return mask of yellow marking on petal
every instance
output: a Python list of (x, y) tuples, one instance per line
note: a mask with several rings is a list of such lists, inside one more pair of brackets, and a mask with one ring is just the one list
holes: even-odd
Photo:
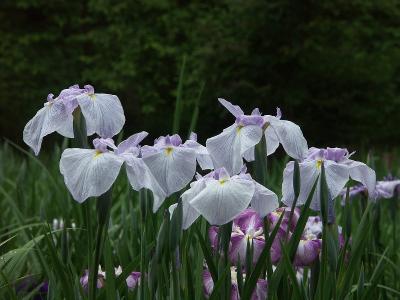
[(165, 151), (166, 155), (171, 155), (172, 151), (173, 153), (173, 148), (172, 147), (168, 147), (164, 149), (166, 150)]
[(236, 129), (236, 132), (239, 133), (244, 126), (242, 125), (238, 125)]
[(226, 181), (227, 183), (227, 179), (220, 179), (219, 181), (220, 185), (223, 185)]
[(96, 158), (102, 154), (104, 153), (100, 152), (102, 151), (96, 150), (94, 158)]
[(317, 169), (320, 169), (323, 162), (323, 161), (324, 160), (320, 159), (318, 160), (317, 161)]
[(96, 95), (94, 94), (89, 94), (89, 98), (90, 96), (91, 100), (95, 100), (96, 99)]

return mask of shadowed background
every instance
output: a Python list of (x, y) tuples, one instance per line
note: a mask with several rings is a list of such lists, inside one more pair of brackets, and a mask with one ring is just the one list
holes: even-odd
[[(21, 144), (23, 127), (43, 104), (48, 93), (58, 94), (60, 90), (76, 83), (94, 85), (96, 91), (117, 94), (122, 102), (127, 119), (125, 135), (142, 130), (148, 131), (152, 139), (171, 130), (180, 73), (185, 59), (182, 88), (181, 134), (186, 135), (200, 90), (199, 117), (196, 128), (200, 141), (218, 133), (235, 119), (216, 101), (219, 96), (240, 105), (248, 114), (256, 106), (264, 113), (275, 114), (276, 105), (282, 109), (284, 119), (289, 119), (300, 125), (310, 145), (325, 146), (372, 147), (385, 149), (398, 145), (400, 134), (397, 126), (400, 113), (399, 83), (400, 49), (400, 2), (390, 0), (374, 1), (291, 1), (285, 0), (263, 1), (165, 1), (99, 0), (85, 1), (3, 0), (0, 4), (0, 135)], [(43, 149), (53, 149), (46, 138)]]

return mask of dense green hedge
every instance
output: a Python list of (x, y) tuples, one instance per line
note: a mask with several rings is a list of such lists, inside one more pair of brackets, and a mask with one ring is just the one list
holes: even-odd
[(362, 144), (394, 145), (400, 138), (398, 127), (400, 108), (399, 88), (400, 42), (400, 17), (399, 2), (393, 0), (371, 1), (364, 0), (304, 1), (276, 0), (176, 1), (82, 0), (1, 0), (0, 6), (0, 134), (20, 142), (23, 126), (42, 104), (48, 92), (56, 93), (62, 88), (74, 83), (92, 83), (96, 89), (117, 94), (123, 103), (128, 119), (126, 131), (148, 130), (154, 136), (167, 133), (171, 126), (180, 69), (185, 54), (187, 58), (183, 89), (183, 101), (182, 128), (189, 126), (193, 105), (201, 87), (205, 83), (200, 103), (200, 113), (197, 131), (201, 139), (216, 132), (233, 121), (216, 102), (216, 97), (224, 97), (249, 109), (258, 105), (264, 113), (275, 113), (275, 106), (280, 106), (284, 117), (300, 124), (310, 144), (338, 145), (347, 144), (354, 146)]

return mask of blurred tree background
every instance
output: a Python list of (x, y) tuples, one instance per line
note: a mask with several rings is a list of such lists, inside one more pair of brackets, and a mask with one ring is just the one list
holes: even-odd
[(200, 101), (200, 114), (196, 130), (201, 141), (219, 132), (234, 120), (217, 102), (217, 98), (222, 97), (240, 105), (248, 111), (257, 106), (265, 113), (274, 114), (276, 105), (282, 109), (284, 118), (299, 123), (310, 145), (322, 146), (347, 145), (351, 148), (361, 146), (390, 147), (398, 144), (400, 133), (398, 126), (400, 111), (400, 2), (393, 0), (333, 0), (329, 1), (307, 0), (227, 0), (223, 1), (101, 0), (1, 0), (0, 5), (0, 135), (22, 144), (22, 128), (43, 104), (48, 93), (58, 94), (60, 90), (73, 84), (93, 84), (98, 92), (114, 93), (121, 99), (127, 118), (125, 133), (129, 134), (141, 130), (149, 131), (152, 138), (170, 132), (183, 57), (187, 57), (182, 92), (183, 109), (181, 126), (183, 135), (189, 126), (195, 102), (203, 85), (204, 89)]

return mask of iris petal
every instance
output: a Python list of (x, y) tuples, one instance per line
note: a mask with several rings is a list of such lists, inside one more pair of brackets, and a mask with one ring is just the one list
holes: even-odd
[(128, 156), (124, 156), (126, 163), (126, 170), (129, 182), (134, 190), (138, 191), (144, 188), (151, 190), (153, 194), (153, 212), (157, 211), (162, 204), (166, 197), (166, 195), (164, 191), (158, 183), (150, 171), (148, 167), (143, 161), (143, 159), (132, 156)]
[(279, 205), (278, 198), (276, 194), (257, 182), (255, 182), (255, 192), (251, 201), (251, 207), (262, 217), (264, 217), (269, 213), (276, 209)]
[(71, 137), (71, 131), (66, 129), (72, 127), (72, 118), (70, 118), (63, 103), (56, 101), (52, 103), (46, 103), (44, 107), (39, 110), (36, 114), (27, 124), (24, 129), (23, 134), (23, 138), (24, 142), (34, 150), (35, 155), (39, 155), (38, 154), (40, 150), (43, 137), (55, 131), (59, 130), (68, 137)]
[(96, 197), (101, 195), (108, 191), (116, 179), (124, 160), (111, 152), (100, 153), (96, 150), (71, 148), (73, 149), (66, 149), (62, 154), (60, 162), (60, 170), (64, 177), (64, 180), (67, 187), (75, 200), (81, 203), (85, 201), (89, 197)]
[(215, 169), (216, 168), (224, 167), (231, 175), (238, 174), (243, 164), (242, 158), (249, 149), (251, 149), (261, 140), (262, 134), (262, 129), (256, 125), (250, 125), (242, 127), (234, 124), (227, 128), (220, 134), (207, 140), (206, 146), (213, 160)]
[(355, 180), (361, 182), (363, 185), (367, 187), (369, 195), (372, 197), (374, 194), (375, 187), (376, 183), (376, 175), (375, 171), (362, 162), (354, 161), (352, 161), (348, 164), (349, 168), (350, 177)]
[[(285, 120), (280, 120), (274, 117), (270, 117), (268, 120), (277, 137), (279, 141), (282, 145), (286, 153), (291, 157), (297, 159), (302, 159), (306, 156), (308, 149), (307, 142), (304, 137), (300, 127), (292, 122)], [(270, 135), (265, 137), (267, 138), (274, 138), (272, 134), (268, 133)], [(272, 142), (272, 150), (275, 145), (276, 147), (276, 142)], [(267, 134), (268, 127), (265, 133)], [(268, 139), (267, 140), (267, 148), (268, 146)]]
[(247, 208), (253, 196), (255, 189), (253, 182), (241, 179), (232, 179), (222, 182), (215, 180), (207, 181), (206, 186), (197, 196), (190, 201), (190, 204), (200, 213), (205, 217), (210, 224), (215, 225), (220, 225), (225, 224), (232, 220), (240, 213)]
[(192, 179), (195, 173), (196, 167), (196, 154), (194, 150), (182, 147), (171, 147), (158, 151), (157, 153), (151, 154), (143, 158), (144, 162), (149, 168), (152, 174), (165, 192), (167, 196), (184, 188)]
[(76, 97), (86, 121), (87, 130), (87, 134), (91, 135), (95, 133), (104, 138), (108, 138), (112, 137), (120, 132), (125, 122), (125, 118), (122, 106), (117, 96), (106, 94), (96, 94), (90, 95), (86, 93)]

